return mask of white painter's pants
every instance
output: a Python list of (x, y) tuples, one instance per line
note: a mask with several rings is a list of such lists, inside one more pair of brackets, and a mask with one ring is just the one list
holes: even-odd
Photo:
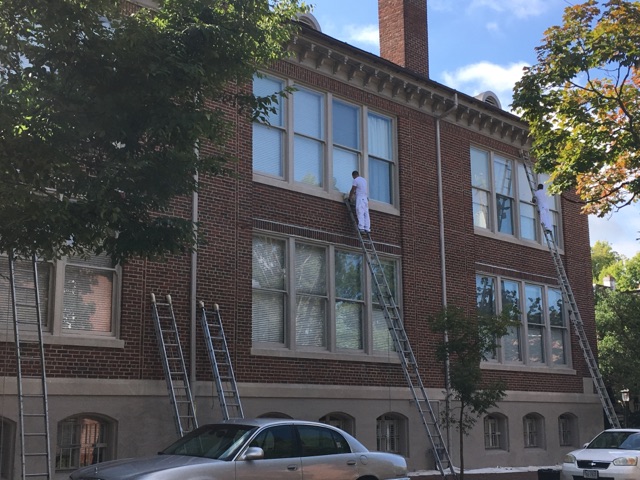
[(370, 223), (368, 201), (368, 197), (356, 197), (356, 203), (355, 205), (358, 222), (358, 226), (359, 230), (364, 230), (368, 232), (370, 231)]
[(545, 229), (550, 230), (554, 229), (553, 228), (553, 222), (551, 213), (549, 209), (544, 207), (540, 208), (539, 209), (541, 223)]

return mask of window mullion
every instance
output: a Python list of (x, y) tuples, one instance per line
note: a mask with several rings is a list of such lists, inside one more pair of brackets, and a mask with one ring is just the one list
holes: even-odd
[(490, 226), (489, 228), (492, 232), (497, 233), (498, 226), (497, 217), (497, 202), (495, 186), (495, 179), (494, 156), (494, 152), (489, 152), (489, 197), (488, 199), (489, 203), (488, 207), (489, 211), (490, 222)]
[(368, 129), (368, 116), (369, 110), (366, 105), (361, 108), (362, 116), (361, 126), (362, 142), (362, 157), (360, 161), (361, 165), (359, 167), (361, 170), (361, 175), (368, 179), (369, 177), (369, 164), (368, 160), (369, 156), (369, 152)]
[(333, 96), (329, 91), (324, 97), (324, 108), (325, 112), (324, 119), (324, 130), (325, 134), (324, 143), (324, 160), (323, 175), (325, 176), (323, 184), (324, 190), (331, 192), (333, 187), (333, 183), (331, 180), (333, 177), (333, 133), (333, 110), (332, 106)]
[(336, 272), (335, 261), (335, 248), (333, 245), (329, 245), (328, 255), (329, 255), (328, 261), (327, 298), (328, 303), (327, 308), (326, 326), (327, 338), (327, 350), (331, 352), (336, 352), (336, 296), (335, 291), (336, 287), (335, 276)]
[(67, 257), (62, 257), (55, 262), (54, 267), (54, 284), (53, 311), (53, 315), (51, 315), (52, 323), (52, 335), (62, 335), (62, 326), (64, 303), (63, 301), (64, 295), (65, 273), (66, 269)]
[[(502, 292), (503, 286), (502, 284), (503, 280), (501, 276), (495, 277), (495, 281), (494, 290), (495, 288), (496, 313), (499, 315), (503, 308), (502, 296)], [(496, 343), (498, 344), (497, 353), (498, 353), (497, 358), (498, 363), (505, 363), (504, 349), (505, 336), (502, 336)]]
[[(285, 141), (284, 164), (283, 166), (284, 170), (283, 174), (286, 182), (293, 184), (294, 182), (294, 173), (293, 164), (294, 160), (293, 151), (294, 140), (295, 136), (294, 131), (294, 120), (293, 116), (294, 106), (294, 96), (291, 94), (287, 96), (285, 104)], [(295, 83), (291, 80), (287, 80), (286, 83), (288, 87), (293, 87)]]
[(285, 345), (292, 350), (297, 350), (295, 331), (296, 327), (295, 322), (296, 310), (295, 267), (295, 242), (294, 238), (288, 238), (286, 248), (285, 287), (286, 302), (285, 323)]

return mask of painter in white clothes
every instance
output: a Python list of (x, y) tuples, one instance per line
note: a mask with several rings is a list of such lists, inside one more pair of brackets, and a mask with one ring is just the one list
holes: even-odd
[(544, 184), (538, 184), (538, 189), (534, 192), (535, 200), (537, 204), (539, 210), (541, 223), (544, 229), (547, 230), (552, 231), (553, 227), (553, 223), (550, 209), (549, 205), (551, 200), (544, 190)]
[(367, 182), (364, 178), (360, 176), (358, 171), (353, 171), (352, 174), (353, 182), (349, 197), (352, 202), (355, 195), (355, 206), (358, 223), (358, 229), (362, 232), (370, 232), (370, 223), (368, 201), (368, 187)]

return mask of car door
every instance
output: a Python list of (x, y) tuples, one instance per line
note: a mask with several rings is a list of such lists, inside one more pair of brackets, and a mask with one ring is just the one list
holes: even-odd
[(355, 480), (358, 476), (357, 461), (348, 443), (342, 435), (333, 429), (311, 425), (297, 425), (296, 428), (300, 439), (303, 480)]
[(236, 480), (302, 480), (301, 461), (299, 455), (299, 447), (293, 425), (288, 425), (279, 425), (265, 428), (250, 442), (249, 447), (260, 447), (264, 452), (264, 458), (256, 460), (236, 460)]

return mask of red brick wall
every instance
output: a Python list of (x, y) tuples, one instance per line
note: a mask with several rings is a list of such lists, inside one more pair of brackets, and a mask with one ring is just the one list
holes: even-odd
[[(251, 124), (227, 107), (227, 113), (237, 122), (227, 150), (239, 160), (231, 165), (236, 176), (221, 178), (203, 178), (199, 200), (200, 232), (205, 241), (198, 254), (197, 297), (211, 307), (214, 302), (219, 304), (239, 382), (405, 386), (404, 378), (398, 364), (261, 356), (251, 356), (251, 250), (253, 229), (294, 233), (304, 238), (319, 238), (339, 244), (357, 246), (344, 204), (254, 182), (252, 178)], [(404, 322), (427, 387), (443, 387), (443, 371), (435, 359), (434, 348), (442, 339), (431, 333), (426, 320), (440, 310), (442, 302), (436, 166), (436, 123), (434, 117), (387, 100), (352, 85), (344, 84), (293, 62), (280, 62), (273, 68), (280, 73), (315, 88), (331, 92), (397, 118), (399, 176), (401, 217), (373, 211), (374, 240), (397, 246), (380, 247), (384, 251), (401, 255)], [(124, 267), (120, 337), (125, 343), (124, 349), (92, 348), (46, 345), (48, 374), (52, 376), (141, 379), (162, 379), (162, 371), (150, 313), (149, 293), (172, 294), (185, 353), (189, 357), (189, 304), (190, 258), (187, 254), (162, 261), (132, 261)], [(441, 122), (448, 303), (475, 311), (475, 278), (479, 262), (498, 266), (495, 272), (518, 278), (556, 277), (549, 252), (473, 234), (469, 147), (474, 143), (517, 159), (518, 148), (445, 121)], [(563, 201), (566, 266), (591, 340), (595, 339), (592, 301), (587, 220), (574, 203)], [(487, 372), (488, 377), (500, 376), (508, 382), (508, 389), (567, 392), (581, 392), (583, 376), (589, 376), (578, 345), (572, 334), (574, 368), (578, 370), (577, 376), (515, 372)], [(208, 360), (197, 325), (198, 378), (210, 378)], [(176, 200), (176, 211), (188, 218), (191, 214), (191, 198)], [(203, 154), (213, 152), (204, 145)]]
[(378, 0), (378, 9), (380, 44), (380, 56), (395, 63), (427, 77), (429, 77), (427, 27), (427, 0)]

